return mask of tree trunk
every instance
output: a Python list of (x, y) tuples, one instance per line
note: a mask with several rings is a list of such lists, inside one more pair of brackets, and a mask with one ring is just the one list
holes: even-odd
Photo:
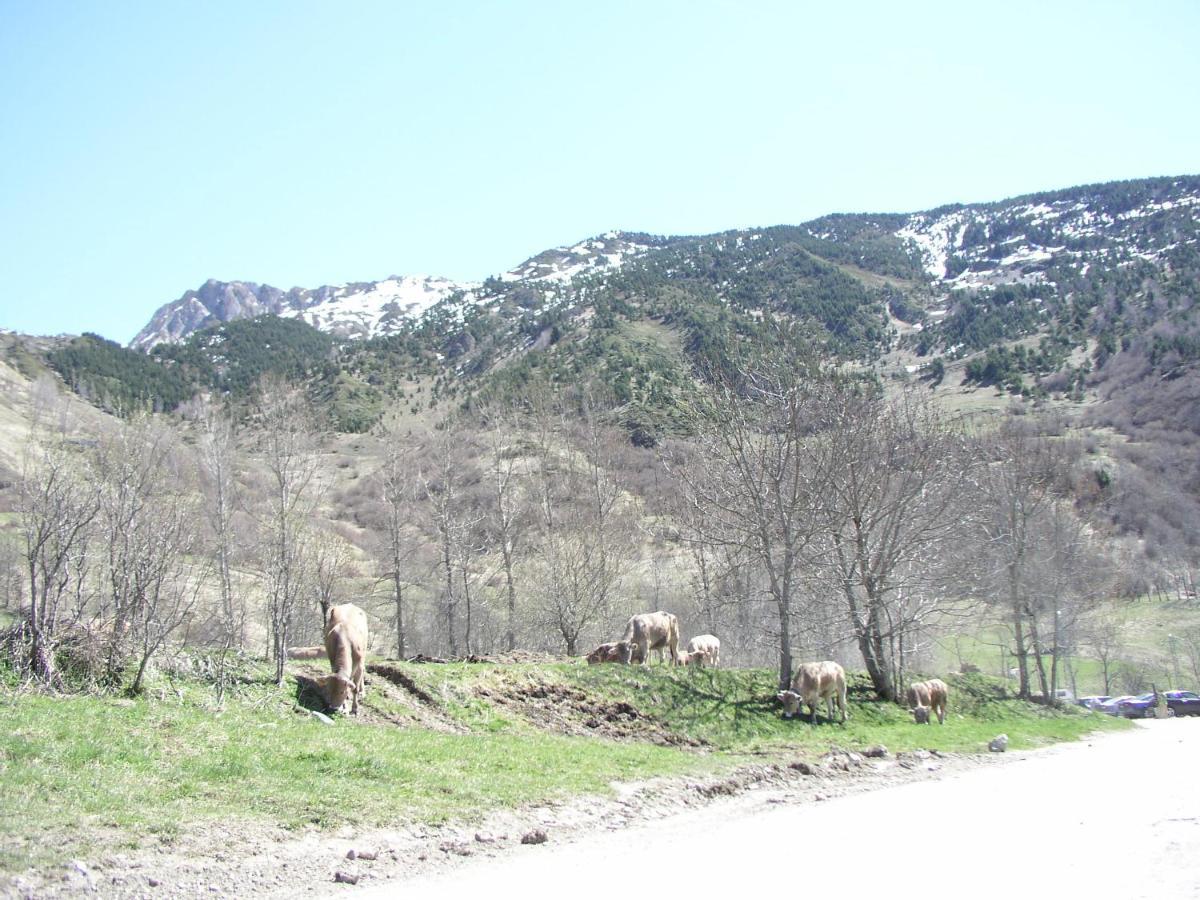
[(780, 690), (790, 690), (792, 673), (792, 662), (790, 648), (790, 612), (787, 602), (780, 599), (777, 603), (779, 618), (779, 638), (780, 642), (779, 677)]
[(1030, 638), (1042, 693), (1046, 702), (1052, 704), (1054, 700), (1045, 668), (1044, 661), (1044, 653), (1041, 643), (1039, 633), (1036, 626), (1036, 622), (1031, 610), (1027, 610)]
[(462, 579), (464, 591), (465, 613), (465, 653), (470, 656), (472, 652), (472, 602), (468, 574), (465, 564), (462, 569)]
[(396, 617), (397, 645), (397, 657), (402, 660), (406, 658), (406, 640), (403, 610), (403, 588), (398, 569), (394, 577), (394, 593)]
[(452, 658), (458, 655), (456, 631), (456, 602), (453, 578), (452, 556), (449, 536), (447, 532), (443, 537), (443, 563), (445, 570), (446, 581), (445, 614), (449, 645), (449, 653)]
[(506, 537), (502, 544), (503, 561), (506, 579), (507, 603), (506, 642), (506, 649), (511, 652), (516, 648), (515, 630), (516, 610), (516, 597), (512, 561), (512, 548), (511, 543)]
[(1028, 651), (1025, 640), (1023, 616), (1019, 602), (1013, 606), (1013, 623), (1015, 646), (1015, 654), (1018, 663), (1019, 679), (1018, 698), (1028, 699), (1030, 695), (1028, 665)]
[(895, 691), (883, 651), (882, 638), (878, 635), (872, 633), (872, 629), (868, 627), (858, 634), (858, 644), (874, 689), (876, 693), (881, 699), (890, 701), (895, 700)]

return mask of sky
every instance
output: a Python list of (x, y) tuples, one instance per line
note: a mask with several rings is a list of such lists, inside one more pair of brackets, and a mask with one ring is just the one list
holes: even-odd
[(308, 287), (416, 273), (482, 281), (542, 251), (614, 229), (678, 235), (802, 222), (832, 212), (907, 212), (1104, 181), (1199, 172), (1200, 2), (1173, 2), (776, 2), (370, 2), (0, 1), (0, 328), (36, 334), (95, 332), (125, 344), (161, 306), (211, 278)]

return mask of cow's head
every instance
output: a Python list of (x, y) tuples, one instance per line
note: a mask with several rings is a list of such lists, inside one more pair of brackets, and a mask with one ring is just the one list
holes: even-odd
[(778, 692), (777, 698), (783, 705), (783, 718), (789, 718), (798, 714), (802, 698), (799, 693), (789, 690)]
[(606, 661), (607, 657), (607, 648), (604, 644), (587, 654), (586, 659), (589, 665), (600, 663)]
[(357, 687), (351, 679), (338, 673), (334, 673), (317, 679), (317, 683), (328, 708), (339, 711), (345, 704), (347, 699), (356, 700)]
[(918, 705), (910, 709), (916, 724), (928, 724), (930, 720), (930, 708), (922, 705)]

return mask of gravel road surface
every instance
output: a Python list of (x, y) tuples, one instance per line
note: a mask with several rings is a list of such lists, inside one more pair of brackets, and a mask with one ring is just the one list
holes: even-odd
[(1023, 898), (1054, 897), (1122, 900), (1200, 898), (1200, 718), (1141, 722), (1136, 730), (1034, 752), (1008, 765), (973, 769), (930, 782), (912, 783), (802, 805), (765, 800), (720, 804), (567, 844), (546, 843), (517, 849), (501, 858), (472, 860), (448, 871), (328, 893), (355, 900), (407, 897), (488, 897), (557, 898), (687, 895), (691, 897), (788, 896), (826, 898)]

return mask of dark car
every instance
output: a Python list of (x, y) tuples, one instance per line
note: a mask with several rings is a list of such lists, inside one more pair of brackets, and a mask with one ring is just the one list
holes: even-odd
[[(1169, 715), (1183, 716), (1190, 715), (1200, 715), (1200, 695), (1192, 691), (1172, 690), (1161, 692), (1167, 703)], [(1156, 693), (1152, 692), (1130, 700), (1126, 699), (1119, 703), (1119, 714), (1129, 718), (1152, 717), (1158, 701)]]
[(1164, 691), (1169, 708), (1178, 716), (1195, 715), (1200, 716), (1200, 695), (1193, 691), (1177, 690)]
[(1131, 695), (1112, 697), (1105, 701), (1097, 702), (1092, 705), (1092, 710), (1114, 716), (1121, 715), (1120, 707), (1122, 703), (1138, 699)]
[[(1159, 695), (1153, 691), (1139, 696), (1131, 700), (1124, 700), (1119, 705), (1119, 715), (1129, 718), (1153, 718), (1159, 701)], [(1163, 692), (1163, 697), (1167, 699), (1168, 715), (1172, 716), (1177, 714), (1175, 706), (1169, 699), (1170, 694), (1180, 692)]]

